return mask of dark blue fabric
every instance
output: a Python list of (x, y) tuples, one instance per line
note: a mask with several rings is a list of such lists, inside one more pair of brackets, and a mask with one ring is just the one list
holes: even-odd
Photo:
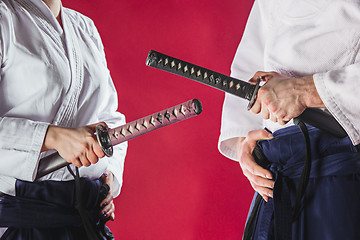
[[(261, 202), (258, 210), (253, 239), (260, 240), (277, 239), (310, 240), (327, 239), (325, 240), (345, 239), (350, 240), (360, 238), (360, 154), (347, 138), (339, 139), (311, 126), (307, 125), (310, 137), (312, 161), (310, 177), (301, 205), (301, 211), (295, 220), (291, 216), (300, 177), (303, 169), (305, 156), (305, 144), (303, 136), (298, 127), (294, 126), (279, 130), (273, 133), (275, 139), (262, 141), (258, 143), (264, 154), (271, 163), (268, 168), (275, 174), (274, 199), (270, 199), (268, 203)], [(285, 237), (281, 234), (287, 226), (291, 231), (291, 236)]]
[[(75, 203), (75, 185), (74, 181), (69, 181), (61, 182), (57, 181), (29, 182), (17, 180), (16, 185), (16, 197), (7, 195), (0, 197), (0, 227), (9, 227), (5, 234), (1, 238), (1, 240), (9, 239), (13, 240), (36, 239), (57, 239), (61, 240), (74, 239), (87, 239), (86, 234), (83, 228), (81, 218), (74, 207)], [(88, 214), (95, 227), (99, 219), (99, 192), (101, 185), (100, 180), (92, 180), (81, 178), (81, 188), (84, 200), (83, 204)]]

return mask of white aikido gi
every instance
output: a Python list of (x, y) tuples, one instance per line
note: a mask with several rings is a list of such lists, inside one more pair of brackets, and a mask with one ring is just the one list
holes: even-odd
[[(46, 5), (41, 0), (1, 0), (0, 5), (0, 155), (0, 191), (11, 195), (15, 194), (15, 179), (33, 181), (36, 175), (39, 159), (47, 154), (40, 153), (45, 134), (49, 124), (53, 124), (66, 127), (78, 127), (104, 121), (111, 127), (119, 126), (125, 123), (125, 117), (117, 111), (117, 94), (108, 70), (103, 47), (99, 34), (92, 20), (72, 10), (61, 7), (62, 28)], [(127, 144), (124, 143), (114, 147), (114, 155), (110, 158), (104, 157), (97, 164), (80, 168), (80, 177), (99, 178), (106, 169), (110, 170), (114, 175), (114, 196), (119, 195), (122, 182), (123, 170)], [(64, 168), (42, 178), (61, 181), (73, 179), (68, 170)]]
[[(356, 145), (360, 143), (360, 58), (359, 50), (360, 46), (360, 1), (350, 1), (338, 0), (334, 1), (320, 0), (316, 1), (278, 0), (256, 0), (249, 17), (244, 34), (237, 50), (231, 69), (231, 75), (236, 78), (245, 80), (249, 79), (258, 71), (274, 71), (288, 76), (297, 77), (313, 75), (316, 88), (328, 111), (334, 116), (347, 132), (353, 144)], [(226, 93), (223, 109), (221, 132), (219, 140), (219, 149), (221, 153), (233, 160), (237, 160), (235, 138), (240, 137), (245, 137), (249, 131), (260, 129), (265, 127), (272, 131), (292, 125), (292, 121), (282, 126), (269, 120), (263, 121), (260, 116), (247, 111), (247, 101)]]

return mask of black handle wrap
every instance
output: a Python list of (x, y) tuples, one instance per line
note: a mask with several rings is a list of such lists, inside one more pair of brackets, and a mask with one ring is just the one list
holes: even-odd
[[(197, 81), (220, 90), (248, 100), (250, 101), (247, 109), (251, 108), (256, 98), (256, 95), (259, 88), (259, 78), (256, 85), (227, 76), (205, 68), (181, 60), (155, 51), (151, 50), (148, 55), (146, 62), (146, 65), (178, 75), (193, 80)], [(342, 138), (347, 136), (346, 132), (333, 116), (324, 112), (319, 109), (312, 108), (308, 108), (299, 116), (297, 118), (305, 123), (306, 123), (325, 131), (337, 137)]]
[(235, 95), (246, 99), (250, 101), (254, 95), (256, 95), (255, 91), (256, 87), (255, 85), (242, 81), (208, 69), (201, 67), (161, 53), (151, 50), (148, 55), (146, 62), (146, 65), (172, 73), (189, 79), (194, 80), (207, 85), (215, 88)]

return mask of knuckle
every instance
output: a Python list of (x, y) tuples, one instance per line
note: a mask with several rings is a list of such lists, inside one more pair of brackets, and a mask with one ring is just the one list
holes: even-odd
[(71, 163), (74, 163), (72, 164), (78, 167), (81, 167), (82, 165), (82, 164), (79, 160), (75, 160)]
[(257, 175), (254, 179), (254, 182), (259, 186), (265, 186), (265, 184), (262, 178), (258, 176)]
[(269, 108), (269, 106), (271, 103), (270, 97), (266, 96), (267, 97), (263, 97), (263, 103), (264, 107)]
[(262, 129), (262, 132), (260, 134), (262, 139), (267, 138), (268, 138), (269, 134), (272, 134), (270, 132), (264, 129)]
[(269, 111), (274, 113), (278, 111), (278, 105), (277, 104), (273, 102), (269, 102), (267, 105), (267, 106), (269, 110)]
[(82, 153), (83, 154), (88, 151), (88, 147), (87, 144), (83, 143), (83, 145), (82, 143), (80, 149)]
[(77, 159), (75, 157), (71, 157), (67, 159), (67, 162), (75, 164), (73, 163), (76, 163)]
[(261, 191), (259, 187), (255, 184), (252, 184), (253, 189), (257, 192), (260, 193)]
[(264, 111), (261, 112), (261, 117), (264, 119), (269, 119), (269, 115), (268, 112)]
[(84, 160), (83, 159), (82, 164), (87, 167), (91, 165), (91, 164), (88, 160)]
[(247, 134), (246, 138), (245, 138), (244, 142), (248, 142), (250, 138), (251, 140), (256, 133), (256, 130), (252, 130), (254, 131), (249, 131)]
[(249, 179), (248, 172), (244, 169), (242, 169), (242, 172), (244, 176), (248, 179)]
[(258, 114), (259, 113), (258, 109), (252, 108), (251, 107), (250, 111), (255, 114)]
[(285, 112), (282, 112), (278, 113), (278, 120), (279, 118), (282, 122), (286, 117), (286, 113)]
[[(99, 151), (98, 158), (102, 158), (106, 156), (105, 155), (103, 151), (101, 151), (103, 150)], [(97, 161), (98, 161), (98, 160), (97, 159)]]
[(248, 170), (251, 174), (255, 174), (256, 168), (255, 166), (248, 166)]
[(93, 164), (97, 163), (98, 161), (98, 157), (95, 155), (97, 154), (91, 153), (89, 157), (89, 161)]
[(268, 92), (267, 87), (265, 84), (264, 86), (259, 89), (257, 95), (258, 98), (263, 98), (266, 93)]
[(91, 159), (89, 160), (91, 164), (95, 164), (99, 161), (96, 159)]
[(261, 186), (260, 182), (257, 176), (253, 176), (252, 181), (255, 185), (260, 186)]
[(245, 170), (247, 169), (242, 168), (242, 171), (243, 175), (249, 179), (248, 174), (249, 173)]

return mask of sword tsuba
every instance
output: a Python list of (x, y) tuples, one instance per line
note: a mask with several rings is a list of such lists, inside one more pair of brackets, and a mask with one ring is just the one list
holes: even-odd
[(100, 124), (96, 126), (96, 134), (97, 140), (101, 148), (105, 155), (109, 157), (113, 155), (113, 148), (111, 143), (110, 136), (106, 127)]

